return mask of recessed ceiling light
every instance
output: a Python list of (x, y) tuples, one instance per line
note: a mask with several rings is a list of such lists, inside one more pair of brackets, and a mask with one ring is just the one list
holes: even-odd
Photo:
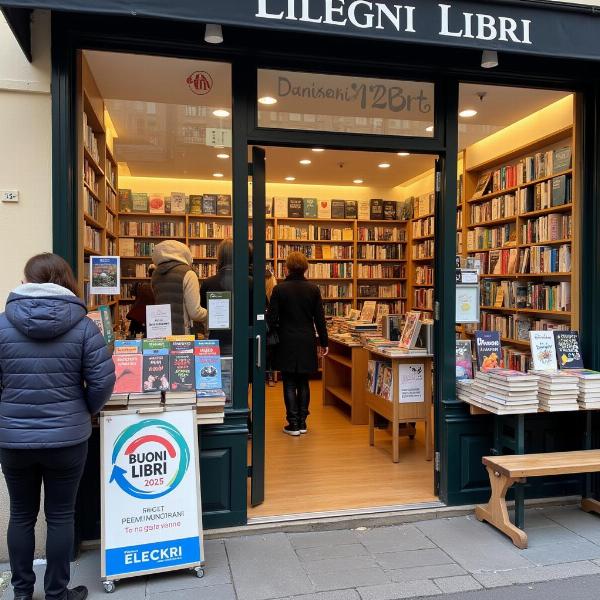
[(213, 177), (220, 178), (222, 178), (224, 176), (223, 173), (220, 173), (216, 172), (218, 173), (213, 173)]
[(326, 150), (323, 148), (313, 148), (312, 151), (315, 152), (323, 152)]
[(225, 118), (230, 116), (230, 112), (224, 109), (217, 109), (213, 111), (213, 115), (220, 118)]
[(459, 112), (459, 116), (464, 118), (468, 118), (473, 117), (477, 115), (477, 111), (473, 109), (466, 109)]
[(386, 162), (381, 162), (383, 163), (378, 164), (378, 167), (384, 169), (390, 168), (391, 166), (391, 164)]
[(269, 96), (265, 96), (258, 99), (258, 102), (264, 105), (273, 105), (275, 104), (279, 101), (273, 97)]
[(299, 161), (300, 164), (305, 165), (310, 165), (312, 161), (308, 159), (303, 159)]
[(285, 180), (288, 181), (295, 181), (296, 179), (296, 178), (292, 176), (285, 177)]
[(357, 179), (353, 180), (353, 183), (356, 184), (360, 184), (364, 183), (364, 180), (362, 179)]
[(434, 131), (434, 127), (435, 126), (431, 125), (429, 126), (424, 130), (427, 132), (432, 132)]
[(224, 153), (219, 153), (218, 155), (217, 153), (217, 158), (222, 159), (228, 159), (231, 157), (228, 154)]
[(397, 155), (403, 157), (410, 156), (410, 153), (408, 152), (398, 152)]

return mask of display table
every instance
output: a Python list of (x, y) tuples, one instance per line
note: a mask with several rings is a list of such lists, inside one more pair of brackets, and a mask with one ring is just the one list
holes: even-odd
[(322, 393), (323, 405), (332, 405), (341, 400), (350, 407), (351, 423), (355, 425), (366, 425), (368, 421), (368, 411), (365, 401), (365, 383), (367, 376), (367, 352), (359, 343), (343, 342), (330, 337), (329, 344), (329, 353), (323, 358), (322, 383)]
[[(366, 377), (363, 381), (363, 386), (369, 418), (369, 444), (374, 447), (375, 439), (375, 413), (390, 421), (392, 440), (392, 460), (396, 463), (400, 461), (399, 450), (399, 439), (402, 434), (407, 435), (415, 434), (413, 429), (405, 429), (404, 433), (400, 431), (401, 425), (421, 422), (425, 424), (426, 461), (432, 460), (433, 452), (432, 375), (432, 363), (433, 355), (429, 354), (407, 352), (400, 356), (392, 356), (384, 351), (367, 348), (368, 360), (383, 361), (391, 364), (393, 376), (393, 398), (389, 400), (372, 393), (368, 390), (364, 389)], [(401, 391), (402, 383), (399, 379), (401, 365), (423, 365), (423, 402), (406, 402), (401, 399)]]

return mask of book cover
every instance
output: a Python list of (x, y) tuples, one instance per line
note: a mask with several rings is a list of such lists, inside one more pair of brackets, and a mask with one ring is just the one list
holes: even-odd
[(195, 374), (196, 388), (200, 390), (207, 389), (222, 389), (221, 372), (220, 349), (218, 340), (197, 340), (194, 347), (195, 359)]
[(169, 391), (169, 382), (169, 356), (162, 354), (143, 354), (143, 392)]
[(318, 219), (332, 219), (331, 203), (329, 200), (320, 200), (318, 203)]
[(384, 317), (390, 314), (389, 313), (390, 308), (388, 304), (382, 304), (384, 303), (380, 304), (377, 304), (376, 317), (375, 322), (379, 325), (381, 324)]
[(376, 301), (365, 301), (362, 307), (360, 315), (360, 320), (370, 323), (372, 322), (375, 316), (376, 306)]
[(346, 203), (344, 200), (334, 199), (331, 202), (331, 219), (342, 219), (346, 218), (345, 215), (345, 207)]
[(108, 345), (112, 344), (115, 340), (111, 309), (110, 306), (102, 305), (98, 308), (103, 326), (103, 335), (105, 340)]
[(134, 340), (115, 340), (114, 347), (114, 354), (142, 354), (142, 339), (136, 339)]
[(119, 189), (119, 211), (126, 213), (131, 213), (133, 209), (132, 198), (132, 189)]
[(399, 347), (407, 350), (413, 348), (417, 340), (421, 325), (420, 316), (420, 312), (416, 311), (409, 311), (406, 315), (406, 320), (398, 344)]
[(569, 146), (554, 150), (553, 155), (553, 173), (559, 173), (570, 169), (571, 165), (571, 156), (572, 154), (570, 145)]
[(358, 220), (370, 220), (370, 204), (369, 200), (358, 200)]
[(397, 202), (397, 210), (396, 208), (397, 219), (402, 220), (408, 220), (413, 218), (413, 206), (414, 202), (413, 197), (409, 197), (409, 198), (403, 201)]
[(456, 348), (455, 352), (456, 362), (456, 380), (473, 379), (472, 349), (470, 340), (456, 340)]
[(94, 322), (94, 323), (98, 328), (103, 337), (105, 336), (104, 331), (104, 324), (99, 310), (94, 310), (96, 311), (91, 311), (87, 313), (87, 317)]
[(290, 197), (288, 198), (287, 217), (290, 218), (304, 218), (304, 202), (303, 198)]
[(222, 216), (232, 216), (231, 195), (218, 195), (217, 198), (216, 211), (217, 209), (217, 215)]
[(358, 202), (354, 200), (346, 200), (345, 203), (345, 219), (358, 219)]
[(383, 220), (383, 199), (370, 199), (370, 220)]
[(367, 390), (372, 393), (375, 393), (378, 374), (378, 369), (380, 364), (378, 361), (370, 360), (368, 361), (367, 380)]
[(559, 369), (582, 369), (584, 366), (579, 343), (579, 335), (577, 331), (555, 331), (553, 332), (555, 340), (556, 354)]
[(194, 339), (190, 340), (170, 340), (170, 354), (194, 354)]
[(115, 373), (116, 381), (112, 394), (139, 393), (142, 391), (142, 364), (143, 358), (141, 354), (131, 353), (126, 354), (113, 354), (113, 360), (115, 367)]
[(148, 212), (149, 202), (148, 193), (132, 193), (131, 198), (132, 196), (132, 212)]
[(175, 353), (170, 355), (170, 368), (169, 373), (170, 387), (170, 391), (176, 392), (191, 391), (195, 390), (195, 360), (192, 353)]
[(202, 215), (202, 201), (203, 195), (189, 195), (189, 214), (196, 215)]
[(389, 200), (383, 200), (383, 220), (396, 220), (397, 217), (396, 212), (397, 207), (395, 201)]
[(186, 197), (185, 193), (181, 192), (171, 192), (171, 214), (186, 214)]
[(303, 198), (303, 214), (305, 218), (317, 218), (318, 214), (318, 202), (316, 198)]
[(163, 214), (166, 212), (165, 207), (165, 197), (161, 194), (152, 194), (149, 199), (149, 212), (152, 214)]
[(475, 192), (473, 194), (472, 199), (480, 198), (485, 194), (490, 183), (492, 176), (492, 171), (482, 175), (479, 179), (476, 188)]
[(288, 198), (280, 196), (275, 196), (273, 199), (274, 213), (274, 217), (279, 218), (286, 218), (288, 215)]
[(172, 205), (171, 196), (165, 196), (164, 199), (164, 213), (167, 214), (171, 214), (172, 210)]
[(557, 364), (555, 342), (554, 336), (552, 331), (534, 331), (529, 331), (533, 369), (541, 371), (557, 371)]
[(204, 194), (202, 198), (202, 214), (216, 215), (217, 205), (217, 196), (210, 194)]
[(393, 395), (393, 377), (392, 370), (390, 366), (384, 364), (382, 368), (383, 369), (382, 384), (381, 382), (380, 396), (387, 400), (391, 400)]
[(477, 362), (478, 368), (481, 370), (501, 367), (501, 350), (500, 333), (497, 331), (475, 331), (475, 339)]
[(269, 218), (274, 216), (273, 213), (274, 208), (273, 207), (273, 198), (266, 198), (265, 201), (265, 217)]
[(142, 351), (144, 355), (168, 355), (170, 348), (170, 343), (164, 338), (155, 338), (153, 339), (143, 339), (142, 344)]
[(551, 206), (558, 206), (567, 203), (567, 175), (561, 175), (563, 176), (556, 177), (552, 179), (551, 202)]
[(133, 238), (119, 238), (119, 253), (121, 257), (131, 257), (135, 256), (135, 243)]

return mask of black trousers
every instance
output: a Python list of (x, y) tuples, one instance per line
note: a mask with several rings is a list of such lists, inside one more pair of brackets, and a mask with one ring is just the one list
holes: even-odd
[(298, 373), (282, 372), (284, 398), (286, 409), (288, 425), (293, 428), (299, 429), (305, 427), (306, 420), (309, 414), (310, 395), (309, 380), (309, 374)]
[(70, 577), (70, 561), (74, 539), (74, 516), (76, 496), (87, 456), (87, 441), (76, 446), (35, 450), (19, 449), (0, 449), (0, 459), (10, 498), (10, 517), (7, 539), (12, 575), (12, 584), (15, 595), (30, 595), (34, 592), (35, 577), (33, 566), (35, 543), (35, 526), (40, 506), (40, 496), (42, 481), (44, 486), (44, 511), (47, 524), (46, 557), (47, 563), (44, 580), (45, 600), (64, 600)]

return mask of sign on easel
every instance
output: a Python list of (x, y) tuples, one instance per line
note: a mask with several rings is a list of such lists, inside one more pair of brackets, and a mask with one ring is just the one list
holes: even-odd
[(101, 576), (105, 581), (179, 569), (198, 567), (204, 562), (196, 417), (194, 408), (186, 407), (145, 414), (133, 411), (102, 414), (101, 421), (102, 493), (102, 545)]

